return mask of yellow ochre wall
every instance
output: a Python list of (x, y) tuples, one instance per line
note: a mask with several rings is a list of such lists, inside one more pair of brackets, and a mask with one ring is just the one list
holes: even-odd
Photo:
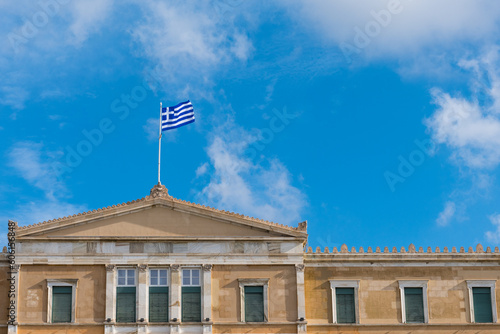
[(77, 266), (71, 265), (65, 266), (27, 265), (23, 265), (20, 271), (19, 312), (18, 314), (20, 323), (45, 323), (47, 318), (47, 309), (48, 301), (46, 279), (78, 279), (78, 286), (76, 296), (76, 322), (85, 324), (90, 323), (103, 323), (105, 314), (106, 280), (105, 266)]
[(240, 316), (241, 309), (240, 304), (240, 292), (238, 279), (242, 279), (269, 278), (268, 301), (269, 299), (269, 322), (295, 322), (297, 317), (296, 271), (295, 266), (278, 265), (274, 266), (245, 266), (241, 265), (227, 266), (215, 265), (212, 270), (212, 300), (213, 322), (237, 322), (241, 321)]
[[(468, 295), (466, 280), (500, 280), (500, 267), (336, 267), (306, 267), (305, 274), (306, 317), (309, 324), (323, 324), (332, 323), (332, 308), (330, 280), (359, 280), (359, 288), (358, 292), (360, 324), (401, 324), (401, 309), (398, 280), (428, 280), (428, 300), (429, 324), (470, 324), (469, 314)], [(500, 287), (497, 281), (496, 292), (497, 305), (500, 305)], [(315, 333), (320, 328), (311, 327), (307, 331)], [(344, 325), (342, 333), (351, 333)], [(366, 332), (369, 328), (365, 328), (359, 332)], [(379, 333), (373, 329), (369, 333)], [(380, 333), (388, 332), (380, 328)], [(408, 329), (400, 333), (407, 333)], [(500, 333), (500, 327), (496, 332)], [(334, 329), (330, 326), (329, 331)]]

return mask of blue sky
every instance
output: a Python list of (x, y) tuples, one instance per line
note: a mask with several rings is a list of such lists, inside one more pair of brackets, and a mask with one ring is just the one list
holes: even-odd
[(24, 225), (136, 199), (147, 195), (157, 180), (157, 138), (159, 103), (169, 106), (190, 98), (195, 108), (196, 123), (164, 133), (162, 147), (162, 181), (174, 197), (291, 225), (308, 220), (309, 246), (406, 247), (413, 242), (417, 247), (492, 246), (500, 245), (500, 48), (500, 2), (494, 1), (439, 0), (341, 1), (298, 0), (269, 2), (236, 0), (184, 1), (43, 0), (39, 2), (0, 0), (1, 23), (0, 64), (0, 217), (6, 229), (8, 218)]

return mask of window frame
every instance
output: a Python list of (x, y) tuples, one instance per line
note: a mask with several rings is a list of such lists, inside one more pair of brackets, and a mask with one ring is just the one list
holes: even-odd
[(245, 318), (245, 286), (263, 286), (263, 299), (264, 317), (264, 321), (261, 323), (265, 323), (269, 322), (268, 311), (268, 294), (269, 278), (263, 278), (259, 279), (238, 279), (240, 292), (240, 316), (241, 322), (245, 323), (254, 324), (258, 324), (262, 322), (247, 322)]
[(47, 287), (48, 304), (47, 307), (47, 323), (52, 323), (53, 315), (52, 302), (53, 304), (53, 286), (59, 286), (72, 287), (72, 294), (71, 317), (71, 322), (58, 322), (55, 324), (75, 323), (76, 319), (76, 291), (78, 283), (78, 279), (46, 279)]
[(497, 314), (496, 295), (495, 290), (496, 284), (496, 280), (467, 280), (466, 282), (468, 291), (469, 303), (469, 314), (471, 323), (476, 323), (475, 319), (474, 308), (473, 292), (473, 288), (481, 288), (479, 287), (486, 288), (484, 287), (490, 288), (490, 293), (492, 312), (492, 317), (493, 323), (497, 323)]
[(405, 280), (403, 281), (398, 281), (399, 285), (400, 298), (402, 319), (401, 319), (404, 324), (408, 323), (406, 317), (406, 306), (405, 293), (404, 288), (422, 288), (423, 306), (424, 324), (430, 323), (429, 322), (428, 297), (427, 299), (428, 281), (426, 280)]
[[(116, 273), (116, 287), (131, 287), (133, 286), (137, 288), (138, 277), (137, 272), (137, 268), (133, 267), (118, 267)], [(120, 270), (126, 270), (125, 283), (126, 284), (119, 284), (119, 274)], [(128, 282), (128, 270), (133, 270), (134, 272), (134, 284), (132, 285), (127, 284)]]
[(358, 296), (359, 284), (359, 280), (330, 280), (331, 295), (332, 301), (332, 322), (336, 324), (343, 325), (348, 325), (351, 323), (338, 323), (337, 314), (337, 307), (336, 288), (354, 288), (355, 320), (354, 324), (359, 324), (359, 301)]
[[(202, 281), (201, 275), (202, 271), (201, 268), (193, 267), (184, 267), (186, 268), (181, 268), (181, 287), (201, 287), (202, 285), (201, 279)], [(192, 274), (193, 270), (197, 270), (199, 274), (198, 279), (199, 280), (198, 284), (193, 284), (192, 281), (193, 277)], [(190, 272), (190, 283), (188, 284), (184, 284), (184, 272), (185, 270), (189, 270)]]
[[(166, 267), (151, 267), (153, 268), (149, 268), (149, 272), (148, 287), (169, 287), (170, 280), (169, 277), (170, 270)], [(158, 284), (154, 285), (151, 282), (152, 275), (151, 274), (152, 271), (158, 271), (158, 275), (160, 270), (165, 270), (166, 272), (166, 284), (164, 285), (160, 284), (160, 279), (159, 281), (160, 276), (158, 276)]]

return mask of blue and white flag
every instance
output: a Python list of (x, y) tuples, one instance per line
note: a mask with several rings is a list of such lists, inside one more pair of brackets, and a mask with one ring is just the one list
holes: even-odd
[(194, 111), (191, 103), (188, 99), (188, 101), (180, 103), (175, 106), (170, 107), (162, 108), (161, 119), (161, 127), (162, 131), (174, 129), (193, 122), (195, 121)]

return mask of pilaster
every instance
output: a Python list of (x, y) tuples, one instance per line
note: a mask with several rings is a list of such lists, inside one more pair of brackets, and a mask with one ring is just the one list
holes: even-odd
[(170, 319), (177, 319), (179, 322), (181, 318), (181, 284), (180, 265), (173, 265), (169, 268), (171, 268), (171, 281), (170, 290), (171, 290), (170, 294), (171, 302), (170, 301), (171, 309), (171, 314)]
[(307, 333), (307, 323), (305, 320), (306, 315), (305, 306), (305, 292), (304, 275), (304, 271), (305, 267), (304, 264), (295, 264), (296, 271), (297, 293), (297, 313), (299, 322), (297, 326), (297, 333)]
[(149, 309), (148, 304), (149, 300), (149, 294), (147, 290), (148, 288), (148, 282), (149, 274), (147, 265), (138, 265), (138, 297), (137, 308), (138, 306), (137, 314), (137, 318), (140, 322), (144, 318), (143, 322), (148, 322), (148, 314), (147, 310)]
[[(116, 289), (115, 285), (116, 279), (116, 265), (106, 265), (106, 303), (105, 320), (108, 324), (115, 322), (116, 312)], [(108, 328), (105, 333), (114, 333), (108, 331)]]
[(203, 334), (212, 334), (212, 312), (211, 304), (212, 306), (211, 295), (211, 284), (212, 264), (206, 264), (202, 266), (203, 275), (202, 304), (203, 310), (202, 314), (203, 328)]

